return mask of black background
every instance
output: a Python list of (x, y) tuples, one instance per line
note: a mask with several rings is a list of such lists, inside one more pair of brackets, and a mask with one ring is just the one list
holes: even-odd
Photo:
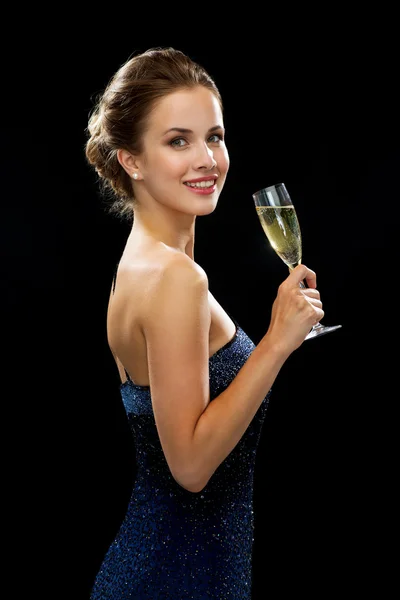
[(106, 344), (105, 315), (112, 272), (128, 235), (128, 226), (104, 212), (95, 179), (84, 159), (85, 130), (92, 97), (131, 54), (158, 45), (172, 45), (187, 52), (213, 75), (223, 96), (231, 169), (216, 211), (196, 223), (195, 259), (207, 270), (211, 292), (257, 344), (267, 329), (272, 301), (287, 269), (269, 248), (255, 213), (251, 195), (259, 187), (284, 181), (295, 203), (303, 234), (303, 262), (316, 271), (327, 324), (343, 324), (342, 330), (305, 343), (285, 364), (276, 382), (259, 449), (255, 490), (254, 599), (356, 595), (365, 590), (382, 593), (392, 574), (393, 562), (390, 553), (395, 475), (396, 407), (394, 377), (397, 318), (397, 247), (400, 158), (399, 139), (398, 45), (392, 31), (393, 14), (358, 15), (352, 23), (345, 15), (292, 15), (290, 29), (285, 19), (249, 13), (227, 29), (224, 18), (208, 10), (178, 26), (174, 21), (150, 27), (151, 17), (138, 12), (105, 14), (98, 24), (61, 18), (44, 28), (41, 20), (14, 29), (11, 43), (3, 49), (1, 242), (4, 357), (4, 460), (5, 540), (10, 567), (5, 573), (18, 598), (24, 588), (44, 598), (88, 599), (94, 576), (124, 513), (134, 476), (133, 445), (119, 396), (117, 375)]

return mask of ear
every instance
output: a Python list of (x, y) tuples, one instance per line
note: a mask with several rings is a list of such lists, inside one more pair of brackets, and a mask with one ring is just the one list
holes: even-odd
[[(117, 152), (117, 158), (119, 162), (124, 169), (130, 177), (134, 177), (134, 174), (138, 172), (138, 167), (136, 163), (136, 157), (126, 150), (120, 148)], [(138, 176), (136, 175), (135, 179)]]

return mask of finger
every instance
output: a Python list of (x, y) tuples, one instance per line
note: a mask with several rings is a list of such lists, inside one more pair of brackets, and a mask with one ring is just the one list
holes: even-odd
[(320, 299), (320, 291), (315, 288), (310, 288), (304, 287), (306, 288), (301, 289), (301, 291), (306, 297), (314, 299)]
[(323, 309), (319, 307), (315, 307), (316, 313), (316, 320), (314, 324), (315, 325), (320, 321), (322, 320), (325, 315), (325, 313)]
[(291, 272), (290, 277), (292, 277), (297, 285), (300, 285), (303, 280), (305, 280), (307, 287), (312, 288), (316, 288), (316, 273), (307, 267), (303, 263), (294, 268)]

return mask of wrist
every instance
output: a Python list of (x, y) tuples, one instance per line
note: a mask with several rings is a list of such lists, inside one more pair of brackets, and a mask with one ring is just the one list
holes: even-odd
[(283, 342), (281, 335), (279, 338), (272, 333), (273, 332), (268, 331), (263, 337), (260, 342), (259, 345), (261, 351), (264, 355), (268, 356), (268, 361), (276, 365), (280, 368), (290, 355), (294, 349), (289, 348), (288, 345)]

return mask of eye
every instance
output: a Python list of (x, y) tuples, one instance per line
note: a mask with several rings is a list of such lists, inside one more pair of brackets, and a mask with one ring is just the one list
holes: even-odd
[(222, 134), (212, 134), (208, 139), (209, 142), (214, 143), (218, 143), (222, 141), (224, 139)]
[(185, 139), (181, 137), (179, 138), (175, 138), (168, 143), (173, 147), (180, 147), (178, 148), (184, 147), (187, 143)]

